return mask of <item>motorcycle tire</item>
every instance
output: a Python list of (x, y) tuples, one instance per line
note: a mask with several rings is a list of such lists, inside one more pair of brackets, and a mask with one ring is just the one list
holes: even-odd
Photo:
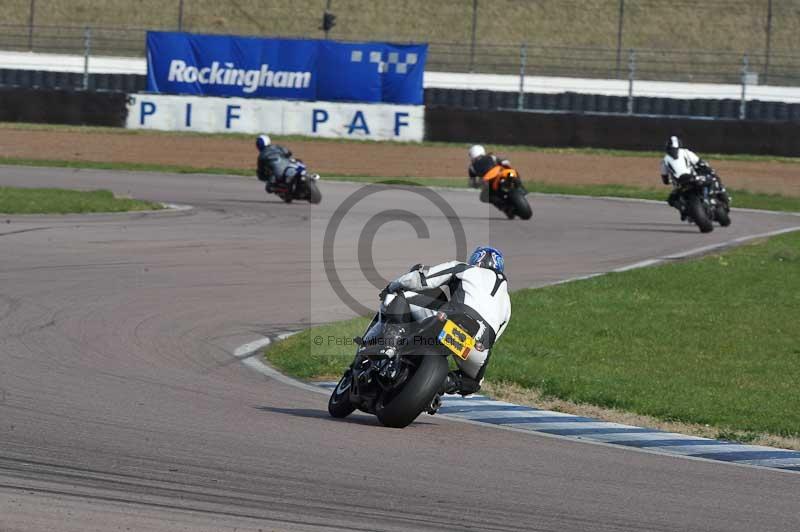
[(314, 204), (319, 204), (322, 198), (321, 193), (315, 181), (309, 180), (306, 184), (308, 192), (308, 199), (309, 203)]
[(432, 353), (426, 353), (421, 356), (421, 363), (412, 377), (408, 380), (399, 393), (390, 399), (388, 403), (378, 402), (376, 410), (376, 414), (380, 422), (385, 426), (395, 428), (404, 428), (413, 422), (422, 412), (426, 411), (431, 402), (439, 390), (448, 372), (448, 362), (446, 357)]
[(516, 188), (509, 193), (509, 199), (513, 207), (514, 211), (521, 219), (526, 220), (530, 219), (532, 216), (532, 210), (523, 192)]
[(728, 210), (723, 206), (721, 205), (716, 207), (715, 217), (718, 222), (722, 227), (726, 227), (730, 225), (731, 221)]
[(713, 231), (713, 223), (709, 218), (703, 205), (701, 200), (698, 196), (694, 195), (688, 199), (688, 210), (689, 214), (702, 233), (708, 233)]
[(350, 368), (344, 374), (333, 391), (329, 399), (328, 406), (328, 411), (331, 416), (335, 418), (342, 418), (346, 417), (356, 409), (350, 400), (350, 389), (352, 378)]

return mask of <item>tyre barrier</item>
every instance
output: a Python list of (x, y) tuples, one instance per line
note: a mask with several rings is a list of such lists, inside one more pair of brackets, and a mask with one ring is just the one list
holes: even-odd
[[(658, 97), (635, 97), (633, 112), (638, 115), (706, 118), (739, 119), (740, 101), (735, 99), (682, 99)], [(523, 110), (555, 112), (628, 114), (628, 96), (610, 96), (606, 95), (565, 92), (557, 94), (541, 93), (525, 93), (523, 100)], [(484, 110), (515, 110), (518, 106), (518, 92), (429, 88), (425, 90), (425, 106), (430, 107), (438, 106)], [(800, 121), (800, 104), (792, 103), (752, 100), (747, 102), (745, 119), (761, 121)]]
[(127, 95), (123, 92), (80, 91), (52, 89), (33, 90), (26, 88), (0, 88), (0, 122), (17, 122), (124, 127), (127, 115)]
[(800, 156), (800, 121), (766, 121), (718, 119), (714, 120), (670, 117), (554, 112), (473, 110), (449, 107), (433, 106), (425, 109), (425, 139), (431, 141), (521, 145), (551, 147), (585, 147), (652, 151), (662, 146), (667, 135), (677, 135), (701, 153), (726, 153)]

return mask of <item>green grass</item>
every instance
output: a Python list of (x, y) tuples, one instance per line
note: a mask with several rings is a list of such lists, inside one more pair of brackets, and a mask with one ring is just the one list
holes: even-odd
[(57, 214), (80, 213), (100, 213), (157, 210), (162, 208), (161, 204), (125, 198), (115, 198), (112, 192), (107, 190), (81, 191), (51, 188), (28, 188), (0, 187), (0, 213), (7, 214)]
[[(198, 167), (141, 163), (114, 163), (106, 162), (49, 160), (5, 157), (0, 157), (0, 164), (9, 165), (98, 169), (109, 170), (137, 171), (246, 176), (254, 176), (254, 170), (238, 168)], [(666, 189), (643, 188), (632, 186), (608, 184), (604, 185), (564, 185), (525, 181), (526, 188), (531, 192), (547, 194), (568, 194), (597, 197), (613, 197), (664, 200), (667, 195)], [(743, 190), (729, 189), (732, 196), (734, 207), (760, 209), (791, 212), (800, 212), (800, 197), (793, 197), (771, 194), (755, 193)], [(454, 188), (467, 188), (466, 179), (458, 178), (409, 178), (405, 177), (391, 178), (357, 175), (325, 175), (322, 180), (369, 183), (412, 183), (422, 186), (430, 186)]]
[[(800, 234), (792, 233), (698, 260), (618, 273), (552, 287), (520, 291), (512, 294), (513, 316), (506, 333), (497, 345), (487, 376), (490, 381), (514, 383), (561, 399), (636, 412), (666, 420), (706, 424), (720, 429), (720, 435), (741, 440), (758, 431), (792, 437), (800, 434), (800, 265)], [(337, 375), (350, 361), (354, 351), (353, 345), (338, 345), (327, 337), (349, 338), (363, 330), (367, 320), (359, 319), (307, 330), (267, 350), (267, 360), (283, 371), (302, 378)], [(321, 346), (312, 341), (316, 336), (323, 338)]]

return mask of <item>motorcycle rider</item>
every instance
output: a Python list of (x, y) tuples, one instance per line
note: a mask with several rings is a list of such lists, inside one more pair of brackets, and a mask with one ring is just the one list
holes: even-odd
[(270, 137), (266, 134), (257, 136), (256, 142), (256, 146), (259, 152), (257, 163), (257, 176), (259, 180), (266, 183), (266, 191), (271, 194), (278, 183), (285, 182), (291, 193), (293, 190), (295, 177), (297, 176), (298, 170), (292, 155), (291, 151), (279, 145), (272, 143)]
[[(439, 393), (469, 395), (479, 390), (487, 367), (492, 347), (505, 330), (511, 316), (511, 306), (508, 291), (508, 283), (504, 273), (504, 256), (498, 249), (490, 246), (478, 246), (466, 262), (452, 261), (429, 267), (417, 265), (409, 272), (390, 282), (381, 294), (382, 311), (390, 305), (398, 291), (403, 290), (409, 302), (412, 320), (417, 322), (436, 315), (438, 310), (463, 313), (475, 319), (481, 326), (475, 338), (480, 340), (480, 344), (473, 348), (465, 360), (457, 359), (458, 370), (449, 372)], [(415, 298), (415, 292), (448, 285), (449, 291), (449, 300), (443, 304), (428, 304)]]
[(684, 147), (679, 137), (675, 136), (670, 136), (666, 143), (665, 150), (666, 154), (661, 161), (660, 168), (661, 177), (663, 184), (667, 185), (672, 184), (673, 188), (667, 200), (667, 203), (681, 212), (681, 220), (687, 219), (687, 214), (680, 204), (679, 199), (680, 194), (677, 184), (677, 180), (686, 169), (694, 171), (696, 174), (707, 175), (714, 173), (711, 167), (694, 152)]
[(469, 179), (469, 183), (472, 188), (481, 188), (480, 201), (487, 203), (491, 201), (491, 188), (488, 182), (484, 181), (483, 178), (491, 169), (499, 165), (507, 168), (511, 167), (509, 160), (500, 158), (496, 155), (492, 153), (487, 153), (483, 145), (473, 145), (468, 152), (470, 160), (470, 165), (468, 169)]

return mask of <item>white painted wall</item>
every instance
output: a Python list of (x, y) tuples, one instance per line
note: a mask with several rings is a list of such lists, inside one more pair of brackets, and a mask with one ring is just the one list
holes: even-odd
[[(684, 99), (700, 98), (721, 99), (725, 98), (740, 99), (742, 86), (725, 84), (636, 81), (634, 85), (634, 95), (639, 96), (666, 97)], [(574, 92), (578, 93), (626, 96), (628, 92), (628, 80), (526, 76), (524, 88), (526, 92), (547, 93)], [(514, 75), (470, 74), (466, 73), (426, 72), (424, 78), (424, 88), (482, 89), (515, 92), (519, 91), (519, 77)], [(77, 72), (83, 72), (83, 56), (77, 56), (23, 52), (0, 52), (0, 68), (7, 68)], [(102, 57), (90, 57), (89, 71), (93, 73), (125, 73), (146, 74), (146, 62), (144, 58)], [(800, 103), (800, 87), (761, 85), (747, 86), (747, 100), (755, 100)]]
[(261, 133), (280, 135), (296, 135), (371, 140), (422, 141), (424, 136), (424, 106), (297, 101), (235, 98), (138, 94), (130, 95), (126, 127), (132, 129), (150, 129), (174, 131)]

